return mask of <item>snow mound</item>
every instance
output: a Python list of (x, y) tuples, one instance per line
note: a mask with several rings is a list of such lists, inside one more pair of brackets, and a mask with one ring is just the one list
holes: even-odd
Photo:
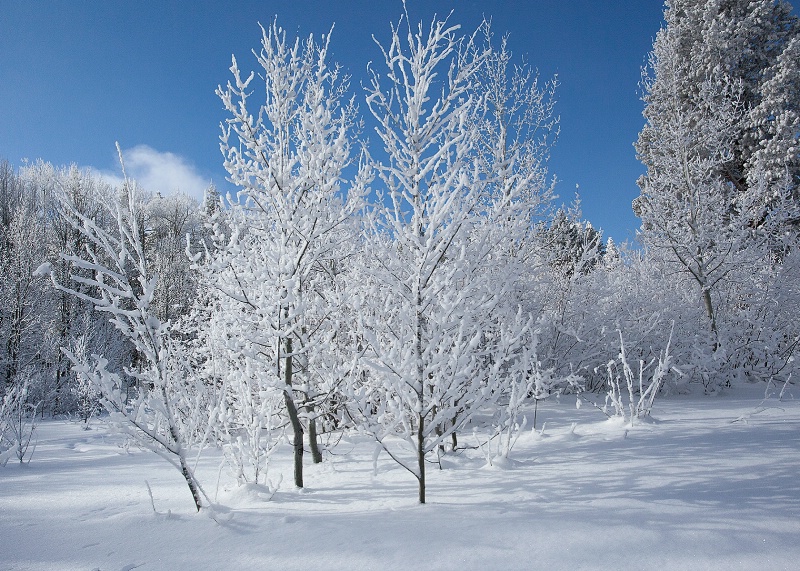
[(271, 499), (274, 493), (274, 489), (262, 484), (246, 483), (227, 489), (221, 490), (218, 496), (218, 502), (223, 505), (233, 508), (242, 508), (247, 507), (262, 506)]
[(520, 466), (522, 463), (507, 457), (502, 456), (498, 456), (493, 458), (490, 462), (486, 463), (483, 468), (491, 470), (511, 470), (515, 468)]

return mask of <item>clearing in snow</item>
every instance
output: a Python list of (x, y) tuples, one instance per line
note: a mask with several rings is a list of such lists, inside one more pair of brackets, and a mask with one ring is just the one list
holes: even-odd
[(207, 492), (219, 505), (197, 514), (180, 473), (154, 454), (127, 447), (100, 422), (86, 432), (73, 422), (45, 421), (37, 428), (38, 445), (30, 465), (8, 464), (0, 473), (0, 569), (45, 570), (299, 569), (407, 569), (412, 559), (427, 569), (744, 569), (795, 569), (800, 556), (800, 480), (796, 477), (800, 458), (800, 401), (763, 399), (763, 385), (738, 387), (716, 397), (679, 396), (657, 400), (651, 421), (625, 427), (587, 405), (576, 409), (574, 396), (539, 404), (537, 431), (525, 430), (507, 460), (488, 468), (479, 448), (443, 456), (441, 469), (431, 464), (428, 505), (417, 505), (415, 479), (383, 453), (373, 466), (374, 443), (361, 436), (346, 436), (320, 465), (308, 466), (306, 489), (298, 492), (291, 484), (291, 446), (284, 446), (271, 458), (270, 479), (283, 482), (271, 499), (266, 488), (238, 487), (220, 466), (220, 456), (213, 450), (202, 453), (197, 472)]

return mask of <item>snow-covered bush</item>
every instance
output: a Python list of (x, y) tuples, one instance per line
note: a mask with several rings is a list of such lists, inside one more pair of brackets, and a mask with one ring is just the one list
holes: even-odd
[[(103, 410), (100, 401), (100, 393), (97, 387), (90, 377), (82, 374), (76, 374), (76, 381), (71, 388), (71, 396), (74, 402), (70, 408), (74, 410), (78, 420), (83, 423), (83, 427), (88, 430), (90, 420), (99, 414)], [(69, 345), (65, 348), (68, 353), (73, 355), (77, 362), (86, 362), (89, 357), (87, 334), (82, 334), (70, 340)]]
[(523, 414), (520, 420), (523, 408), (533, 400), (534, 408), (532, 428), (536, 429), (536, 417), (539, 401), (552, 397), (556, 397), (566, 391), (574, 394), (581, 392), (584, 378), (574, 373), (563, 376), (557, 375), (554, 368), (544, 368), (538, 358), (538, 330), (532, 333), (529, 341), (518, 355), (518, 359), (511, 362), (504, 370), (497, 397), (493, 404), (494, 414), (489, 430), (489, 437), (485, 443), (480, 441), (478, 427), (473, 430), (489, 465), (507, 460), (510, 452), (522, 432), (528, 425), (528, 416)]
[(626, 349), (622, 331), (618, 330), (620, 352), (617, 360), (609, 361), (605, 367), (607, 375), (607, 394), (604, 412), (627, 421), (631, 424), (649, 415), (655, 400), (665, 380), (666, 375), (671, 372), (681, 375), (681, 371), (673, 366), (670, 345), (672, 341), (672, 331), (662, 353), (649, 361), (639, 359), (636, 371), (630, 364)]
[(0, 466), (4, 466), (12, 456), (16, 456), (20, 463), (24, 465), (26, 456), (29, 464), (33, 453), (33, 449), (28, 453), (36, 429), (39, 404), (34, 404), (29, 401), (29, 376), (23, 372), (22, 380), (7, 390), (0, 403)]

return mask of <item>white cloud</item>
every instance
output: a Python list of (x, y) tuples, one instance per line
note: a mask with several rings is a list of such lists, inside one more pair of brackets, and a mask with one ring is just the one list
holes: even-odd
[[(189, 195), (200, 201), (210, 182), (199, 175), (193, 165), (179, 155), (169, 152), (160, 152), (147, 145), (139, 145), (129, 149), (123, 149), (122, 153), (126, 171), (129, 178), (135, 179), (140, 187), (152, 193), (159, 192), (163, 195), (168, 195), (179, 191)], [(112, 185), (119, 186), (122, 182), (121, 174), (117, 172), (100, 171), (101, 176)]]
[(81, 167), (81, 170), (87, 170), (94, 174), (98, 176), (107, 183), (112, 186), (116, 188), (122, 186), (123, 180), (122, 176), (113, 171), (103, 170), (92, 167)]

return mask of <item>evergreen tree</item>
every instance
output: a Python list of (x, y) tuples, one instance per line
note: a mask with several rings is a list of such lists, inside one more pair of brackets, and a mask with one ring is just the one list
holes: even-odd
[(757, 268), (770, 264), (787, 227), (796, 221), (796, 200), (798, 173), (797, 126), (798, 89), (794, 82), (800, 60), (791, 54), (796, 53), (800, 27), (788, 4), (771, 0), (667, 0), (665, 14), (666, 26), (657, 34), (643, 81), (646, 123), (635, 146), (648, 172), (638, 181), (642, 194), (634, 201), (634, 210), (642, 221), (641, 238), (652, 254), (679, 268), (699, 290), (711, 334), (711, 347), (715, 352), (723, 342), (719, 323), (720, 309), (732, 299), (740, 305), (749, 301), (748, 285)]
[[(675, 120), (676, 113), (694, 114), (687, 126), (692, 131), (703, 128), (696, 116), (713, 89), (719, 101), (708, 110), (707, 122), (729, 111), (728, 107), (736, 107), (736, 115), (725, 128), (729, 139), (726, 155), (710, 174), (740, 193), (760, 185), (763, 179), (770, 186), (788, 186), (796, 196), (800, 170), (798, 108), (800, 101), (798, 42), (800, 38), (800, 25), (787, 2), (770, 0), (667, 0), (665, 14), (666, 26), (657, 34), (644, 81), (645, 125), (636, 144), (638, 156), (648, 169), (648, 175), (638, 183), (646, 195), (646, 185), (659, 170), (658, 157), (663, 152), (678, 153), (677, 149), (665, 149), (665, 141), (660, 135), (663, 128)], [(765, 220), (773, 202), (765, 198), (766, 209), (753, 223), (757, 225)], [(697, 150), (707, 157), (712, 151)], [(771, 192), (762, 185), (764, 193)]]

